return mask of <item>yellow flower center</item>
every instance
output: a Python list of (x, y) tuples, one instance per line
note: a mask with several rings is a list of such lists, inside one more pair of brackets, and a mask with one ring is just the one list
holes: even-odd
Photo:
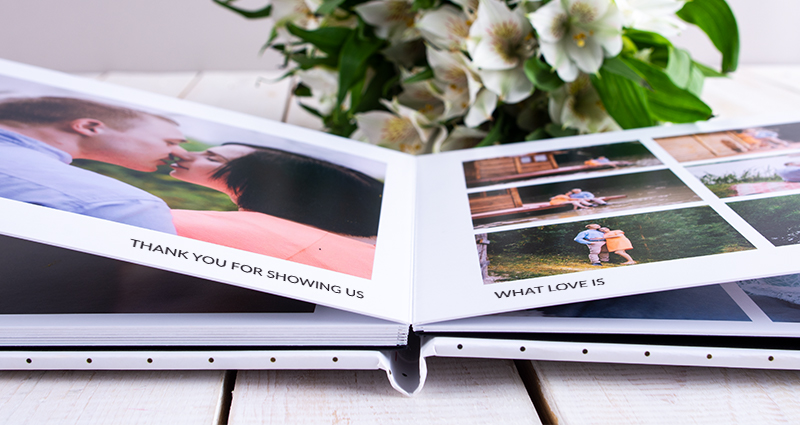
[(575, 41), (578, 47), (582, 47), (581, 48), (585, 46), (586, 42), (587, 35), (585, 33), (581, 32), (573, 36), (573, 38)]
[(394, 117), (386, 121), (381, 132), (381, 139), (386, 141), (391, 144), (396, 144), (406, 140), (415, 138), (416, 132), (412, 124), (404, 119), (398, 117)]

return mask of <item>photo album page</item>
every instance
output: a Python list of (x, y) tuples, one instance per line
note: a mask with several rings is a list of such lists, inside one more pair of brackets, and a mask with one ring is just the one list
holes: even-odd
[[(283, 297), (402, 323), (410, 323), (415, 161), (411, 156), (342, 138), (224, 110), (118, 87), (0, 60), (0, 240), (4, 255), (4, 274), (18, 276), (20, 286), (52, 266), (65, 267), (72, 257), (64, 249), (112, 260), (97, 262), (108, 288), (127, 282), (112, 303), (130, 305), (148, 299), (148, 267), (255, 290)], [(64, 283), (50, 279), (36, 287), (39, 293), (60, 293)], [(98, 295), (94, 310), (112, 310), (107, 299)], [(72, 311), (69, 306), (54, 306), (54, 311)], [(188, 282), (182, 290), (191, 291), (197, 286)], [(95, 271), (88, 267), (87, 278)]]
[(782, 275), (800, 270), (796, 260), (800, 247), (800, 118), (778, 120), (720, 121), (521, 143), (455, 152), (421, 158), (418, 165), (418, 206), (414, 323), (421, 325), (454, 319), (697, 286)]

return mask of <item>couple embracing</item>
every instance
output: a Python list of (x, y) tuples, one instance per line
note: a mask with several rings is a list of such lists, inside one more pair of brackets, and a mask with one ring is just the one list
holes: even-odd
[[(186, 140), (174, 120), (159, 115), (82, 99), (63, 97), (11, 98), (0, 103), (0, 197), (39, 205), (209, 242), (366, 278), (371, 276), (383, 184), (372, 177), (332, 163), (279, 150), (238, 143), (223, 144), (201, 152), (188, 152), (181, 146)], [(73, 159), (86, 159), (108, 163), (143, 172), (153, 172), (161, 164), (171, 164), (173, 178), (213, 189), (228, 195), (238, 207), (238, 211), (171, 210), (164, 201), (149, 193), (112, 178), (70, 165)]]
[(627, 260), (627, 261), (621, 264), (630, 265), (636, 263), (626, 251), (634, 248), (631, 243), (622, 230), (612, 230), (593, 223), (585, 226), (586, 230), (579, 233), (574, 239), (577, 242), (587, 246), (589, 250), (589, 260), (593, 266), (601, 266), (603, 262), (609, 262), (609, 252), (613, 252)]

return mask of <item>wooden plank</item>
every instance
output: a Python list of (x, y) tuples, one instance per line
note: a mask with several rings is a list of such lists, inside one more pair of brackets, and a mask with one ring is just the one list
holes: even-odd
[(220, 420), (220, 414), (226, 414), (223, 391), (225, 371), (16, 371), (0, 372), (0, 422), (18, 424), (106, 424), (110, 423), (187, 424), (217, 424)]
[(737, 424), (766, 423), (800, 423), (800, 385), (800, 371), (758, 370), (717, 368), (621, 365), (589, 363), (551, 362), (532, 362), (544, 397), (554, 421), (562, 425), (600, 423), (648, 424), (653, 423), (714, 423)]
[(460, 425), (493, 423), (506, 425), (540, 423), (536, 412), (512, 361), (441, 358), (430, 358), (428, 362), (430, 370), (423, 392), (411, 398), (403, 397), (391, 387), (384, 371), (240, 371), (234, 389), (229, 424), (316, 424), (320, 423), (365, 424), (451, 423)]
[(289, 79), (275, 81), (282, 75), (282, 71), (273, 71), (271, 72), (203, 72), (202, 77), (186, 95), (185, 99), (266, 118), (277, 121), (282, 121), (291, 86)]

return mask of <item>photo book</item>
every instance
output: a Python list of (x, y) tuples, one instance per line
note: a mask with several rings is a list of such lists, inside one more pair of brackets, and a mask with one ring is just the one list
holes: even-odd
[(0, 369), (385, 369), (394, 387), (411, 394), (423, 385), (426, 356), (478, 357), (800, 369), (800, 353), (794, 350), (800, 330), (800, 116), (705, 122), (518, 143), (416, 156), (281, 123), (0, 60)]

